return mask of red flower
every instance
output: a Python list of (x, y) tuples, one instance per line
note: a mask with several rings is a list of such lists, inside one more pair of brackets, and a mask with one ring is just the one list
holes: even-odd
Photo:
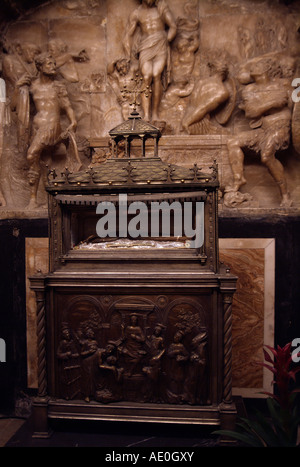
[(277, 394), (273, 394), (268, 392), (262, 392), (265, 394), (277, 400), (283, 410), (288, 410), (292, 402), (291, 397), (296, 391), (290, 389), (291, 380), (296, 381), (295, 375), (300, 369), (300, 367), (296, 369), (291, 369), (292, 360), (291, 349), (291, 343), (287, 343), (282, 349), (278, 344), (277, 349), (266, 345), (265, 347), (270, 350), (271, 354), (273, 354), (274, 358), (264, 349), (263, 349), (265, 361), (269, 363), (258, 363), (265, 367), (274, 374), (273, 384), (277, 386)]

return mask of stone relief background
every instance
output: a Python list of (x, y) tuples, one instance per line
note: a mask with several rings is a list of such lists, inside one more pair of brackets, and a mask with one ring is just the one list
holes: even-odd
[[(263, 210), (297, 212), (300, 206), (300, 171), (298, 105), (291, 100), (293, 77), (300, 77), (299, 46), (300, 7), (296, 2), (288, 6), (276, 1), (258, 0), (160, 0), (157, 4), (163, 13), (168, 6), (177, 31), (168, 49), (170, 62), (169, 74), (163, 73), (161, 77), (163, 89), (159, 109), (159, 117), (153, 121), (161, 130), (160, 157), (173, 164), (192, 166), (195, 162), (204, 169), (216, 159), (219, 165), (221, 186), (220, 197), (220, 213), (242, 208), (245, 213)], [(56, 168), (58, 173), (67, 166), (72, 170), (77, 170), (76, 150), (84, 171), (90, 164), (102, 166), (109, 154), (108, 131), (127, 117), (130, 111), (128, 96), (123, 98), (121, 91), (125, 83), (129, 90), (139, 67), (138, 58), (132, 54), (129, 69), (128, 62), (120, 63), (120, 59), (128, 59), (124, 47), (130, 14), (138, 8), (141, 2), (134, 0), (66, 0), (48, 2), (7, 25), (2, 32), (3, 51), (1, 55), (2, 75), (6, 85), (7, 101), (1, 103), (0, 151), (1, 155), (1, 169), (0, 180), (3, 197), (0, 212), (1, 218), (47, 216), (44, 183), (48, 168)], [(55, 82), (64, 85), (76, 119), (75, 146), (70, 138), (55, 144), (48, 144), (41, 157), (41, 170), (37, 197), (38, 207), (27, 209), (34, 177), (32, 163), (27, 160), (28, 150), (33, 134), (33, 119), (37, 109), (32, 99), (32, 87), (38, 75), (34, 59), (39, 53), (50, 51), (56, 62)], [(239, 156), (230, 157), (228, 143), (236, 143), (237, 136), (240, 144), (244, 143), (244, 168), (245, 186), (236, 167), (240, 162)], [(283, 198), (279, 194), (286, 182), (290, 200), (280, 207)], [(62, 114), (60, 123), (63, 131), (69, 126), (68, 118)], [(256, 112), (259, 101), (268, 103), (260, 112)], [(274, 159), (274, 154), (284, 169), (284, 176)], [(144, 116), (142, 106), (138, 106), (140, 113)], [(244, 131), (251, 132), (245, 140)], [(269, 141), (268, 148), (261, 141)], [(262, 149), (264, 158), (260, 160)]]

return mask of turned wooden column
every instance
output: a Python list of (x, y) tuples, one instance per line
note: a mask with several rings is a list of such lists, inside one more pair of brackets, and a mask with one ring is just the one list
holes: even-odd
[(232, 304), (233, 298), (232, 294), (223, 294), (223, 304), (224, 308), (223, 319), (223, 404), (232, 404)]
[(42, 438), (48, 438), (51, 434), (48, 424), (48, 405), (47, 382), (47, 371), (46, 348), (46, 332), (45, 309), (45, 277), (41, 272), (35, 276), (30, 278), (30, 287), (35, 293), (36, 297), (37, 335), (37, 347), (38, 369), (38, 386), (37, 395), (33, 400), (32, 408), (33, 424), (33, 437)]
[[(220, 418), (221, 428), (232, 430), (235, 428), (236, 418), (236, 409), (232, 395), (232, 311), (233, 295), (236, 289), (236, 279), (230, 280), (229, 275), (230, 271), (226, 270), (228, 277), (228, 281), (224, 280), (220, 288), (222, 296), (223, 308), (223, 387), (222, 402), (220, 405)], [(222, 443), (231, 443), (231, 439), (222, 438)], [(226, 279), (226, 274), (223, 278)]]

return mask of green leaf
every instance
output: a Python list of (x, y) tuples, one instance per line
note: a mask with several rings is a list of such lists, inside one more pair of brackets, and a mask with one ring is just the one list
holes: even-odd
[(268, 435), (268, 446), (273, 447), (278, 446), (279, 441), (276, 432), (274, 431), (273, 424), (272, 424), (270, 419), (265, 417), (262, 413), (257, 410), (255, 413), (256, 418), (258, 423), (262, 424), (261, 425), (265, 430)]
[(267, 401), (267, 406), (270, 413), (272, 419), (274, 423), (281, 425), (282, 424), (282, 420), (279, 413), (280, 411), (280, 407), (277, 402), (273, 399), (271, 398), (267, 398), (266, 403)]
[(211, 434), (216, 434), (222, 436), (227, 436), (235, 439), (253, 447), (265, 447), (263, 443), (257, 438), (254, 437), (250, 435), (244, 434), (238, 432), (227, 430), (219, 430), (214, 432)]
[[(253, 433), (258, 437), (265, 446), (272, 447), (278, 446), (278, 441), (274, 432), (271, 425), (265, 421), (264, 423), (260, 423), (257, 419), (257, 421), (253, 420), (243, 419), (244, 421), (243, 428), (247, 430), (248, 432)], [(239, 425), (238, 422), (237, 425)]]

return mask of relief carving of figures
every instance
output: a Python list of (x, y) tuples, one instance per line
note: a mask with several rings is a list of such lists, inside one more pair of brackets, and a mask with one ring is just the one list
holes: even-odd
[(158, 314), (141, 311), (135, 312), (126, 311), (119, 315), (117, 334), (112, 328), (113, 313), (106, 324), (102, 320), (104, 315), (102, 311), (96, 311), (97, 303), (92, 307), (84, 301), (78, 303), (85, 312), (82, 316), (82, 321), (78, 321), (78, 315), (69, 308), (68, 315), (70, 322), (75, 315), (75, 324), (63, 321), (61, 325), (61, 337), (56, 353), (59, 376), (58, 379), (59, 397), (70, 399), (78, 398), (86, 401), (95, 400), (101, 403), (107, 403), (124, 400), (134, 400), (138, 402), (154, 402), (158, 403), (191, 404), (206, 403), (209, 398), (209, 388), (207, 372), (208, 364), (208, 331), (203, 325), (202, 309), (199, 315), (197, 310), (184, 303), (178, 305), (172, 318), (163, 324), (161, 320), (163, 314), (161, 309)]
[(62, 386), (62, 391), (64, 392), (66, 399), (73, 399), (77, 396), (80, 397), (81, 368), (79, 357), (79, 353), (77, 349), (76, 343), (72, 336), (71, 331), (67, 323), (63, 323), (62, 328), (61, 335), (61, 339), (57, 351), (57, 358), (59, 359), (61, 368), (61, 376), (60, 383)]
[(135, 374), (141, 374), (142, 370), (141, 362), (147, 353), (144, 348), (144, 344), (146, 339), (145, 335), (142, 329), (138, 323), (138, 317), (135, 313), (130, 316), (130, 324), (124, 328), (124, 333), (121, 345), (118, 347), (118, 351), (124, 360), (125, 373), (127, 376), (131, 376)]
[(129, 116), (132, 111), (132, 106), (133, 96), (131, 95), (131, 91), (133, 93), (139, 74), (138, 73), (138, 63), (131, 63), (133, 61), (125, 58), (121, 58), (108, 65), (107, 71), (110, 84), (113, 89), (117, 99), (117, 101), (120, 106), (123, 120), (127, 120)]
[[(235, 206), (249, 199), (249, 195), (240, 193), (239, 189), (247, 182), (244, 176), (244, 154), (243, 149), (250, 149), (260, 154), (261, 162), (268, 168), (269, 172), (278, 186), (281, 197), (281, 206), (287, 207), (291, 205), (290, 196), (282, 163), (276, 157), (277, 151), (285, 149), (289, 146), (290, 138), (292, 107), (290, 97), (290, 79), (278, 78), (270, 79), (270, 69), (269, 60), (263, 59), (252, 61), (250, 70), (244, 67), (240, 74), (240, 78), (245, 85), (241, 92), (242, 100), (240, 106), (249, 120), (250, 131), (241, 131), (238, 135), (228, 138), (228, 145), (229, 159), (234, 179), (225, 187), (224, 204), (230, 206)], [(249, 78), (250, 84), (245, 84)]]
[(252, 33), (249, 28), (247, 28), (244, 26), (239, 26), (238, 29), (238, 41), (240, 54), (243, 59), (245, 58), (247, 59), (251, 58), (256, 55), (255, 54), (256, 48), (255, 41), (253, 37)]
[[(159, 107), (163, 91), (163, 72), (166, 76), (165, 82), (168, 86), (170, 78), (170, 44), (174, 39), (176, 35), (176, 24), (172, 14), (164, 0), (141, 0), (141, 4), (130, 16), (124, 43), (125, 52), (128, 57), (134, 56), (138, 56), (140, 72), (144, 80), (144, 85), (152, 89), (152, 96), (147, 98), (144, 94), (141, 97), (145, 121), (159, 121)], [(133, 39), (136, 31), (140, 32), (138, 41), (134, 43)]]
[(186, 18), (178, 18), (176, 21), (176, 25), (177, 33), (173, 42), (172, 41), (171, 60), (171, 83), (188, 82), (193, 72), (195, 61), (195, 55), (199, 48), (200, 43), (199, 38), (199, 20), (190, 20)]
[[(30, 209), (38, 207), (37, 196), (38, 187), (41, 177), (41, 155), (43, 150), (47, 148), (52, 148), (65, 140), (69, 140), (74, 150), (77, 167), (79, 170), (81, 163), (78, 154), (74, 133), (76, 129), (77, 124), (74, 112), (69, 100), (65, 86), (60, 82), (56, 80), (56, 66), (55, 61), (47, 52), (37, 57), (35, 62), (39, 73), (38, 79), (32, 81), (26, 76), (23, 83), (29, 85), (31, 81), (30, 92), (32, 95), (36, 110), (32, 125), (32, 139), (27, 154), (27, 159), (29, 166), (30, 201), (28, 207)], [(62, 110), (66, 113), (70, 123), (68, 127), (62, 131), (60, 114)]]
[(148, 396), (149, 400), (157, 402), (160, 401), (160, 391), (159, 380), (161, 375), (162, 359), (166, 351), (165, 346), (164, 338), (162, 334), (165, 326), (157, 324), (154, 329), (153, 334), (149, 337), (147, 342), (149, 350), (149, 360), (148, 365), (143, 368), (143, 371), (147, 376), (150, 380)]
[(191, 340), (191, 351), (189, 359), (189, 369), (185, 384), (185, 396), (187, 401), (191, 404), (199, 404), (206, 403), (208, 395), (207, 378), (208, 352), (207, 346), (208, 344), (207, 340), (208, 340), (207, 330), (205, 328)]
[(286, 49), (287, 44), (288, 34), (286, 28), (282, 22), (280, 15), (277, 19), (275, 13), (271, 22), (265, 18), (259, 16), (256, 22), (256, 28), (255, 26), (254, 36), (256, 48), (256, 56), (261, 55), (267, 53), (271, 51), (281, 51)]
[(184, 391), (184, 384), (187, 372), (187, 362), (189, 357), (189, 353), (182, 342), (183, 337), (183, 333), (181, 331), (177, 331), (174, 336), (173, 341), (167, 350), (168, 363), (167, 367), (168, 383), (167, 395), (169, 403), (179, 403), (185, 400)]
[(171, 55), (171, 78), (170, 83), (163, 95), (160, 105), (160, 116), (167, 121), (169, 120), (170, 111), (174, 113), (176, 121), (173, 125), (175, 132), (180, 132), (182, 115), (187, 103), (183, 98), (189, 97), (194, 88), (194, 80), (193, 73), (195, 62), (196, 53), (199, 47), (199, 20), (189, 20), (185, 18), (178, 18), (176, 22), (177, 32), (176, 36), (172, 44)]
[(68, 51), (68, 47), (66, 43), (57, 37), (56, 39), (49, 40), (47, 48), (49, 53), (55, 60), (57, 71), (62, 77), (69, 82), (74, 83), (79, 81), (79, 76), (74, 62), (84, 62), (89, 60), (89, 56), (84, 49), (77, 54), (73, 54)]
[(87, 327), (84, 331), (82, 336), (80, 340), (80, 344), (81, 348), (80, 353), (82, 360), (81, 366), (82, 370), (83, 392), (85, 400), (88, 401), (95, 395), (96, 389), (96, 383), (95, 376), (98, 369), (99, 353), (99, 349), (97, 340), (95, 339), (95, 335), (94, 331), (91, 327)]
[(98, 375), (96, 375), (96, 386), (95, 399), (100, 402), (107, 403), (122, 400), (122, 383), (121, 385), (124, 369), (119, 367), (118, 366), (117, 352), (116, 345), (112, 342), (108, 342), (107, 346), (103, 349), (100, 350), (98, 362), (99, 370)]
[[(254, 193), (258, 203), (250, 207), (278, 206), (276, 190), (268, 186), (268, 174), (260, 170), (260, 159), (247, 167), (244, 175), (238, 166), (244, 166), (236, 141), (240, 137), (240, 148), (247, 157), (249, 152), (256, 151), (280, 187), (282, 205), (288, 208), (290, 204), (288, 190), (293, 201), (293, 209), (298, 209), (300, 200), (297, 154), (299, 150), (299, 104), (269, 110), (254, 120), (261, 121), (261, 125), (253, 127), (253, 118), (238, 105), (243, 102), (248, 109), (250, 96), (254, 96), (258, 83), (249, 73), (252, 64), (263, 59), (271, 66), (266, 92), (275, 96), (275, 86), (280, 87), (280, 79), (299, 78), (299, 71), (294, 70), (288, 77), (289, 57), (299, 58), (298, 8), (282, 2), (261, 2), (253, 8), (254, 0), (217, 0), (125, 0), (121, 3), (114, 0), (50, 0), (45, 5), (26, 13), (3, 27), (2, 48), (2, 77), (6, 83), (7, 104), (1, 107), (5, 110), (4, 123), (5, 131), (1, 153), (2, 159), (0, 205), (0, 214), (4, 217), (9, 210), (30, 217), (32, 210), (40, 210), (45, 217), (46, 195), (43, 185), (47, 165), (59, 172), (67, 166), (70, 171), (88, 169), (89, 163), (104, 163), (108, 157), (107, 144), (108, 131), (130, 115), (134, 94), (135, 79), (140, 79), (139, 97), (134, 101), (142, 118), (152, 122), (165, 135), (175, 135), (174, 140), (163, 138), (160, 151), (164, 158), (180, 165), (187, 164), (187, 150), (190, 162), (206, 165), (209, 157), (218, 159), (222, 188), (225, 192), (223, 207), (245, 206), (252, 199), (235, 179), (244, 183), (245, 176), (251, 195), (258, 182), (261, 188)], [(34, 59), (47, 50), (55, 61), (56, 73), (52, 83), (64, 85), (68, 95), (62, 98), (62, 87), (57, 96), (59, 102), (68, 100), (77, 126), (69, 127), (68, 137), (58, 130), (59, 125), (63, 128), (69, 126), (69, 111), (60, 117), (60, 124), (49, 130), (42, 126), (40, 112), (37, 105), (37, 84), (41, 78)], [(273, 137), (275, 160), (264, 152), (271, 151), (271, 112), (274, 119), (283, 117), (285, 130), (275, 131)], [(222, 135), (222, 149), (213, 144), (208, 155), (205, 148), (208, 141), (215, 141)], [(40, 107), (43, 100), (45, 115), (50, 101), (46, 93), (38, 98)], [(287, 156), (283, 163), (285, 174), (279, 164), (284, 150)], [(289, 125), (292, 131), (292, 138), (287, 137)], [(22, 213), (30, 197), (29, 209)], [(229, 136), (229, 161), (226, 141)], [(243, 140), (247, 128), (249, 140)], [(36, 139), (38, 133), (42, 154)], [(65, 111), (66, 107), (59, 104), (60, 110)]]
[[(195, 81), (193, 90), (189, 98), (189, 104), (183, 117), (182, 122), (182, 129), (189, 134), (219, 134), (223, 131), (220, 125), (225, 125), (229, 119), (233, 111), (236, 101), (236, 89), (234, 80), (228, 78), (228, 64), (225, 56), (217, 56), (211, 51), (211, 59), (207, 64), (210, 72), (210, 76)], [(215, 122), (212, 124), (211, 117), (213, 113), (215, 116)]]
[(2, 68), (3, 66), (3, 77), (6, 81), (10, 98), (11, 108), (12, 112), (16, 115), (17, 133), (19, 150), (23, 151), (28, 148), (30, 132), (30, 106), (29, 87), (31, 80), (35, 79), (37, 75), (37, 71), (35, 63), (35, 57), (42, 52), (38, 45), (27, 42), (21, 43), (17, 42), (12, 44), (7, 47), (8, 53), (4, 54)]

